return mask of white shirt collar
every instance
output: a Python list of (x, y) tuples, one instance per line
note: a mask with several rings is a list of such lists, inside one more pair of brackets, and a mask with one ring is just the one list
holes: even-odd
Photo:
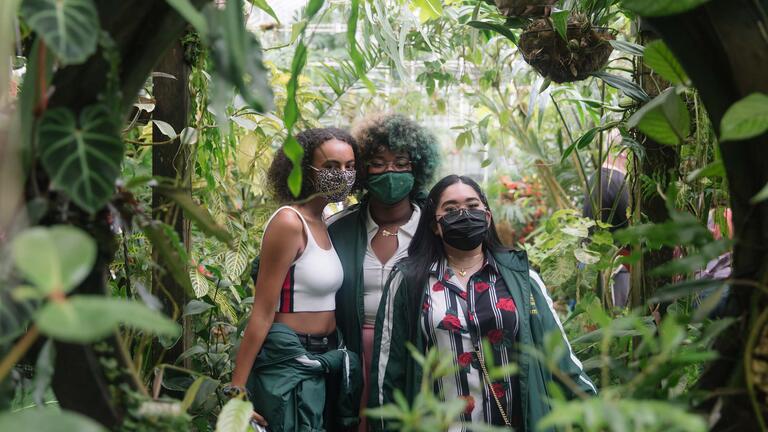
[[(412, 205), (413, 211), (409, 221), (405, 224), (399, 227), (399, 231), (402, 231), (410, 237), (413, 237), (418, 226), (421, 214), (420, 208), (416, 205)], [(369, 239), (378, 231), (379, 227), (373, 219), (370, 212), (370, 207), (366, 205), (366, 228)]]

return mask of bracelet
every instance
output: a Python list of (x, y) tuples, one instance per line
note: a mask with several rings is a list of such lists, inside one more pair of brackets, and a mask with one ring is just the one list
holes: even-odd
[(231, 399), (234, 398), (240, 398), (248, 401), (248, 392), (246, 388), (241, 386), (235, 386), (230, 384), (225, 386), (222, 390), (222, 394), (226, 397)]

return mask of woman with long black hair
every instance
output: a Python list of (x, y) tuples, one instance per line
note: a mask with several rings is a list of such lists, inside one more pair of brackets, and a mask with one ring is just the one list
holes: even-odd
[[(529, 266), (525, 252), (506, 249), (499, 239), (487, 199), (478, 184), (467, 176), (450, 175), (439, 181), (432, 189), (422, 210), (422, 216), (409, 250), (409, 257), (397, 264), (385, 289), (376, 322), (369, 408), (392, 403), (394, 390), (400, 389), (411, 403), (419, 391), (422, 372), (405, 347), (408, 341), (423, 353), (432, 348), (452, 357), (456, 368), (454, 372), (437, 380), (434, 388), (443, 401), (462, 397), (466, 402), (460, 425), (451, 430), (463, 431), (470, 422), (511, 426), (518, 430), (534, 431), (537, 421), (549, 412), (547, 385), (552, 380), (559, 381), (524, 345), (543, 351), (545, 333), (554, 331), (561, 337), (567, 352), (558, 362), (559, 368), (567, 378), (563, 390), (570, 395), (596, 393), (596, 389), (572, 351), (541, 279)], [(516, 362), (520, 367), (518, 375), (491, 380), (486, 365), (491, 363), (500, 367)], [(377, 431), (397, 427), (378, 418), (370, 422)], [(486, 358), (481, 346), (484, 340), (490, 344), (493, 358)]]

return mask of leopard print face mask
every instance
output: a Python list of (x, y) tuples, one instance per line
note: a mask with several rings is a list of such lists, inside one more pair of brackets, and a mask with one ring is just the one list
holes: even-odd
[(317, 192), (325, 196), (329, 202), (338, 202), (342, 201), (349, 195), (356, 180), (356, 170), (343, 170), (336, 168), (329, 168), (319, 169), (310, 166), (316, 173), (314, 181), (314, 185)]

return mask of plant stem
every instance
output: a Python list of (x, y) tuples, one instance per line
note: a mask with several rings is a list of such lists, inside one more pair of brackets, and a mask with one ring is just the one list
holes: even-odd
[(126, 343), (119, 330), (114, 332), (119, 354), (121, 356), (126, 369), (138, 391), (148, 398), (149, 394), (139, 375), (137, 370), (134, 365), (130, 354), (126, 346)]
[(0, 363), (0, 382), (2, 382), (12, 368), (24, 355), (39, 337), (39, 331), (36, 325), (32, 325), (20, 340), (19, 339), (6, 356), (2, 360)]

